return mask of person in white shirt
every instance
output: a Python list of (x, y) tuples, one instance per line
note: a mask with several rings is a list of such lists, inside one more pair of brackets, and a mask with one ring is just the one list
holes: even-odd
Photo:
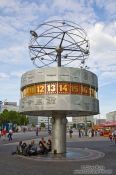
[(113, 133), (113, 139), (116, 145), (116, 130), (114, 130)]

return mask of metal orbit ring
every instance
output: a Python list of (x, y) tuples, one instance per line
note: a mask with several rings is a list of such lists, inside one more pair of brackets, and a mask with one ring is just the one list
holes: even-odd
[(88, 58), (89, 54), (89, 44), (86, 33), (83, 28), (82, 28), (78, 25), (75, 23), (65, 20), (55, 20), (53, 21), (49, 21), (39, 25), (36, 29), (32, 31), (33, 30), (30, 31), (31, 37), (29, 46), (30, 54), (31, 59), (34, 65), (39, 68), (47, 66), (53, 66), (57, 63), (58, 66), (65, 66), (69, 64), (74, 66), (75, 63), (72, 62), (76, 61), (76, 64), (77, 68), (80, 64), (84, 65), (87, 58)]

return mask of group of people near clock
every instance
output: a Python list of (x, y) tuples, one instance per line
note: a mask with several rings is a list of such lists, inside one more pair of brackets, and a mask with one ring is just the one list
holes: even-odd
[(20, 154), (26, 156), (37, 155), (41, 155), (48, 154), (48, 152), (50, 152), (52, 147), (52, 143), (50, 138), (49, 140), (48, 138), (47, 143), (43, 137), (42, 137), (38, 144), (37, 145), (33, 139), (30, 144), (28, 144), (25, 142), (20, 141), (18, 145), (15, 153), (18, 154)]

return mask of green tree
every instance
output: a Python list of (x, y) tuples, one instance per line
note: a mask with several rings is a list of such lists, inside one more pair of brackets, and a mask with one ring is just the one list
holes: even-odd
[(76, 123), (73, 123), (73, 128), (76, 128)]
[(92, 122), (91, 121), (87, 121), (87, 127), (92, 127)]
[(40, 125), (40, 127), (45, 128), (46, 124), (45, 126), (45, 123), (42, 122)]
[(20, 112), (12, 111), (13, 110), (9, 111), (5, 109), (0, 115), (0, 125), (1, 125), (5, 123), (11, 123), (19, 125), (27, 125), (29, 122), (28, 118), (24, 115), (19, 113)]
[(33, 129), (35, 126), (35, 124), (33, 122), (32, 125)]
[(27, 125), (29, 122), (28, 116), (27, 118), (25, 115), (20, 114), (20, 125)]
[(8, 116), (8, 121), (11, 123), (15, 124), (19, 124), (18, 119), (19, 121), (18, 117), (18, 113), (15, 111), (9, 111)]
[(8, 119), (8, 110), (6, 108), (1, 114), (0, 120), (1, 118), (1, 124), (8, 122), (9, 122)]

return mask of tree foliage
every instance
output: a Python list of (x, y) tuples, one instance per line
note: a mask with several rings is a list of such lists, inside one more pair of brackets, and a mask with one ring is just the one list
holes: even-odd
[(76, 128), (76, 123), (73, 123), (73, 128)]
[(6, 109), (0, 114), (0, 125), (4, 124), (5, 123), (10, 123), (20, 125), (27, 125), (29, 122), (28, 118), (24, 115), (19, 113), (20, 112), (12, 111), (13, 110), (9, 111)]
[(45, 123), (42, 122), (40, 125), (40, 127), (45, 128), (46, 124), (45, 126)]

